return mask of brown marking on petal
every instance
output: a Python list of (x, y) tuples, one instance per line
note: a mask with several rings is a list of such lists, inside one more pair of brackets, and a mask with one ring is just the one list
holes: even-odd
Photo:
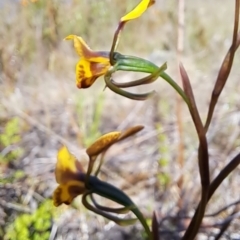
[(56, 181), (61, 184), (64, 184), (71, 180), (78, 180), (80, 175), (84, 173), (84, 170), (81, 164), (74, 155), (71, 154), (65, 146), (64, 146), (58, 151), (57, 160), (57, 165), (56, 163), (55, 173)]
[(83, 44), (83, 42), (81, 39), (81, 44), (82, 56), (83, 54), (84, 58), (88, 59), (101, 57), (106, 58), (110, 57), (109, 56), (109, 52), (101, 51), (94, 51), (88, 47), (88, 45)]
[(90, 65), (90, 70), (94, 76), (98, 76), (98, 77), (104, 74), (106, 74), (104, 73), (108, 70), (107, 69), (108, 64), (103, 63), (91, 62)]
[(76, 75), (77, 79), (77, 87), (79, 88), (83, 88), (82, 83), (84, 80), (85, 73), (83, 65), (78, 65), (77, 68), (77, 77)]
[(78, 180), (80, 177), (81, 173), (71, 172), (70, 170), (67, 170), (63, 171), (59, 174), (61, 174), (61, 178), (63, 179), (67, 179), (64, 181), (74, 180)]
[(93, 51), (85, 48), (81, 50), (83, 50), (84, 57), (89, 59), (92, 58), (99, 58), (97, 57), (109, 58), (109, 52), (101, 51)]
[(62, 192), (62, 190), (60, 186), (58, 186), (55, 190), (53, 194), (53, 200), (54, 206), (58, 207), (59, 206), (63, 203), (67, 204), (67, 205), (71, 204), (67, 201), (63, 201), (61, 196)]
[(95, 81), (98, 77), (97, 75), (96, 77), (94, 76), (90, 78), (88, 78), (82, 79), (80, 83), (79, 81), (80, 88), (87, 88), (91, 86)]
[[(57, 182), (62, 184), (63, 182), (63, 184), (71, 180), (75, 180), (77, 181), (82, 178), (82, 174), (85, 174), (80, 172), (73, 172), (69, 169), (65, 169), (63, 170), (56, 168), (55, 170), (55, 174), (57, 181)], [(79, 165), (78, 167), (80, 167)]]
[(78, 76), (79, 81), (81, 82), (85, 75), (85, 71), (83, 70), (79, 70), (78, 73), (77, 78)]
[(79, 186), (71, 185), (68, 187), (68, 191), (69, 195), (73, 198), (72, 199), (78, 196), (79, 195), (83, 194), (86, 190), (85, 188), (80, 188)]
[(83, 194), (86, 190), (85, 185), (85, 183), (81, 181), (69, 181), (68, 183), (60, 185), (56, 188), (53, 194), (53, 200), (54, 206), (58, 207), (59, 206), (63, 203), (67, 205), (69, 205), (73, 200), (73, 199), (79, 195)]

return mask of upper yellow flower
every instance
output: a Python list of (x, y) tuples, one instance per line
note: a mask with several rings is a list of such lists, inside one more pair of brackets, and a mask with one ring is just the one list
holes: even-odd
[(104, 52), (98, 51), (96, 52), (92, 51), (82, 38), (75, 35), (70, 35), (65, 38), (65, 40), (73, 40), (74, 42), (74, 47), (80, 58), (80, 59), (76, 66), (76, 84), (78, 88), (87, 88), (91, 86), (99, 76), (103, 75), (106, 73), (110, 66), (109, 58), (109, 54), (108, 52)]
[(142, 0), (133, 10), (124, 16), (120, 19), (120, 22), (125, 22), (131, 20), (132, 20), (141, 16), (147, 9), (149, 7), (155, 3), (155, 0)]
[(65, 40), (73, 40), (74, 44), (74, 47), (80, 58), (80, 59), (76, 66), (76, 84), (78, 88), (87, 88), (91, 86), (95, 81), (99, 77), (106, 74), (110, 67), (111, 66), (110, 61), (110, 56), (116, 48), (118, 42), (119, 34), (122, 29), (124, 25), (127, 21), (132, 20), (141, 16), (147, 9), (150, 6), (156, 1), (152, 0), (142, 0), (133, 10), (121, 18), (119, 23), (119, 27), (114, 36), (111, 52), (95, 51), (91, 50), (90, 48), (81, 37), (74, 35), (70, 35), (65, 38)]

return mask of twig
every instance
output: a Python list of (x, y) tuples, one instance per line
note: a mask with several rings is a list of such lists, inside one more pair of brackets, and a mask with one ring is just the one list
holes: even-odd
[(233, 206), (235, 206), (239, 204), (240, 204), (240, 200), (238, 200), (234, 202), (229, 204), (217, 211), (211, 214), (206, 214), (205, 217), (215, 217), (215, 216), (220, 214), (221, 212), (225, 211), (229, 208)]
[(22, 205), (9, 202), (8, 202), (4, 200), (0, 199), (0, 205), (4, 207), (4, 208), (11, 209), (15, 210), (19, 212), (30, 213), (32, 213), (31, 209), (27, 207)]
[(219, 240), (224, 233), (230, 225), (231, 223), (235, 218), (240, 216), (240, 212), (238, 212), (238, 207), (236, 206), (231, 215), (225, 219), (219, 232), (215, 238), (215, 240)]

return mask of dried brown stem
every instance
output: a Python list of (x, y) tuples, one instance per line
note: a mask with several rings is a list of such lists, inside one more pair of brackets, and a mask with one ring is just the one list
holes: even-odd
[[(237, 167), (240, 163), (240, 152), (236, 157), (231, 160), (228, 165), (224, 167), (218, 175), (212, 182), (210, 185), (209, 190), (208, 197), (207, 201), (209, 201), (216, 190), (221, 184), (226, 177), (235, 169), (237, 168)], [(198, 214), (198, 213), (200, 210), (200, 202), (190, 224), (188, 228), (189, 230), (193, 226), (195, 221), (196, 221)], [(185, 234), (184, 237), (186, 234), (185, 232)], [(185, 239), (187, 239), (186, 237)]]
[(197, 233), (203, 219), (206, 206), (209, 188), (210, 181), (209, 170), (209, 163), (208, 146), (204, 128), (198, 111), (190, 82), (187, 74), (183, 66), (184, 65), (180, 65), (180, 71), (182, 78), (184, 91), (188, 98), (190, 102), (189, 109), (191, 115), (198, 135), (199, 140), (198, 159), (199, 168), (200, 176), (201, 180), (202, 190), (201, 200), (199, 206), (199, 211), (198, 211), (195, 219), (192, 219), (191, 223), (184, 235), (182, 239), (185, 240), (189, 240), (194, 239)]
[(152, 220), (152, 230), (153, 240), (160, 240), (160, 238), (158, 228), (158, 222), (155, 210), (153, 213)]
[(224, 59), (218, 74), (218, 76), (213, 90), (211, 99), (208, 112), (207, 119), (205, 125), (205, 129), (207, 133), (207, 131), (211, 122), (215, 107), (217, 103), (219, 97), (226, 83), (231, 70), (234, 58), (235, 53), (240, 44), (240, 32), (238, 33), (239, 20), (239, 16), (240, 0), (236, 0), (235, 3), (235, 13), (234, 22), (233, 37), (231, 46), (228, 51)]

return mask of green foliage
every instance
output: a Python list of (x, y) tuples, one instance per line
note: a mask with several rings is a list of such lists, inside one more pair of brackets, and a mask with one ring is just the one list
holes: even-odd
[(16, 117), (9, 120), (4, 128), (3, 133), (0, 134), (0, 146), (3, 150), (0, 153), (0, 162), (8, 163), (13, 161), (17, 158), (21, 156), (23, 151), (20, 147), (17, 146), (18, 144), (21, 140), (20, 133), (20, 129), (19, 118)]
[(49, 239), (52, 222), (53, 214), (52, 205), (52, 201), (50, 200), (46, 200), (46, 201), (42, 203), (36, 211), (32, 214), (23, 214), (17, 217), (13, 223), (9, 226), (8, 225), (6, 236), (5, 234), (4, 240), (45, 240)]

